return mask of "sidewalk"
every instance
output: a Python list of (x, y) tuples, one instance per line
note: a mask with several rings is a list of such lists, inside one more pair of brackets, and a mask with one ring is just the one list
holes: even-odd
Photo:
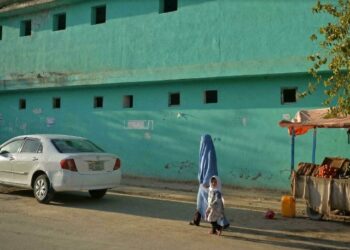
[[(150, 178), (146, 178), (123, 176), (121, 185), (111, 191), (116, 193), (160, 199), (174, 200), (178, 201), (195, 203), (198, 189), (198, 184), (193, 182), (184, 182), (166, 181)], [(278, 213), (280, 212), (282, 195), (289, 195), (289, 193), (275, 190), (247, 189), (228, 187), (223, 187), (223, 195), (225, 199), (225, 206), (228, 207), (262, 211), (267, 211), (267, 209), (271, 209)], [(297, 201), (297, 215), (304, 215), (305, 205), (303, 201)]]

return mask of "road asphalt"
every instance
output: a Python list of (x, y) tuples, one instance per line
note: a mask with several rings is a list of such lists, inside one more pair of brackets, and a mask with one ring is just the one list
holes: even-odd
[[(199, 227), (191, 226), (188, 222), (192, 217), (196, 204), (197, 183), (174, 182), (124, 176), (123, 180), (120, 186), (109, 191), (107, 195), (101, 200), (92, 200), (87, 192), (71, 192), (57, 193), (53, 201), (48, 205), (39, 204), (34, 198), (32, 191), (3, 187), (0, 191), (0, 250), (27, 249), (72, 249), (76, 250), (115, 249), (166, 249), (170, 250), (183, 249), (254, 249), (258, 250), (271, 249), (307, 249), (318, 250), (339, 249), (344, 250), (349, 248), (350, 240), (348, 236), (350, 231), (348, 223), (330, 221), (326, 220), (314, 221), (307, 218), (301, 213), (302, 201), (297, 201), (297, 217), (293, 218), (282, 217), (280, 213), (281, 203), (281, 196), (289, 193), (273, 190), (255, 190), (224, 187), (225, 206), (225, 214), (230, 222), (230, 227), (224, 231), (220, 237), (207, 234), (211, 224), (203, 222)], [(275, 219), (265, 219), (265, 213), (269, 209), (276, 211)]]

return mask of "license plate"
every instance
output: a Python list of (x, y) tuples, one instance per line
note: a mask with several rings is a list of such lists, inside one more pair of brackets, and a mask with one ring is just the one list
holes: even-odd
[(96, 161), (92, 162), (89, 162), (89, 170), (94, 171), (99, 171), (104, 170), (104, 162), (100, 161)]

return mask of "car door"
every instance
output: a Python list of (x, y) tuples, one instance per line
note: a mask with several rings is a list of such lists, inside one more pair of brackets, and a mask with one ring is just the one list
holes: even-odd
[(16, 161), (12, 168), (13, 176), (13, 180), (16, 184), (25, 185), (30, 185), (31, 180), (29, 174), (32, 173), (34, 168), (38, 165), (42, 155), (42, 145), (40, 139), (30, 138), (26, 138), (24, 143), (19, 152), (16, 156)]
[(16, 139), (18, 140), (11, 141), (0, 148), (0, 182), (7, 183), (12, 183), (13, 181), (13, 165), (15, 164), (18, 151), (20, 150), (23, 144), (24, 140), (22, 139)]

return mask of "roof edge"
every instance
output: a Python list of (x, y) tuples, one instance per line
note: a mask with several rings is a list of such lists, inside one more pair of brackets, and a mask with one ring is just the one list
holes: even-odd
[(0, 18), (4, 18), (14, 16), (21, 14), (25, 14), (44, 9), (57, 7), (69, 4), (73, 4), (78, 2), (82, 2), (84, 0), (60, 0), (62, 1), (54, 0), (0, 0)]

